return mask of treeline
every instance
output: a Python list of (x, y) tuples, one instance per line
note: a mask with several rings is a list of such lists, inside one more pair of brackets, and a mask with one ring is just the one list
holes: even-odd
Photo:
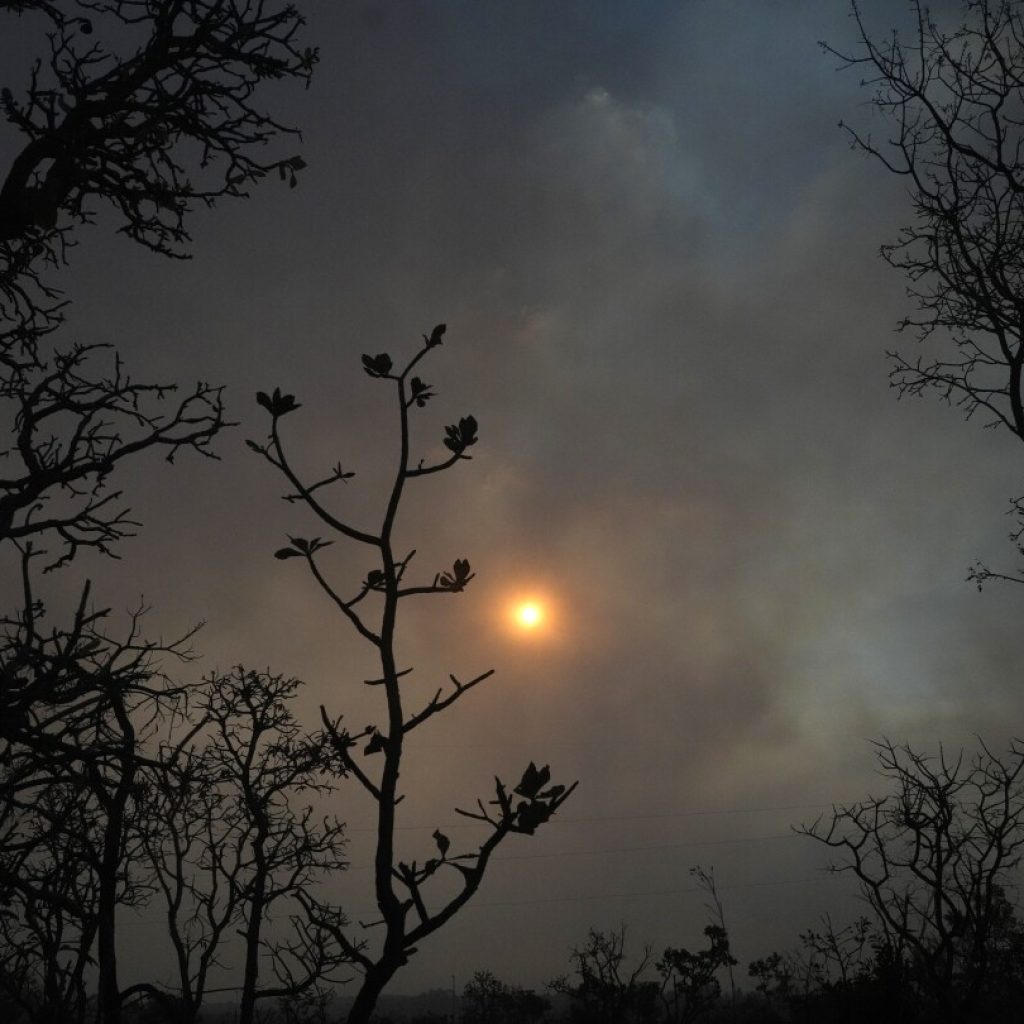
[[(195, 1021), (216, 975), (223, 986), (226, 946), (242, 966), (230, 978), (242, 1006), (241, 1020), (253, 1020), (256, 1001), (297, 994), (334, 977), (351, 960), (339, 938), (345, 920), (340, 910), (317, 896), (321, 877), (344, 868), (342, 823), (317, 816), (311, 801), (333, 790), (332, 749), (322, 734), (304, 734), (289, 709), (297, 681), (241, 670), (186, 686), (168, 683), (129, 645), (83, 636), (102, 660), (102, 677), (52, 711), (61, 726), (43, 734), (32, 717), (25, 727), (53, 739), (53, 748), (8, 743), (2, 791), (5, 802), (3, 845), (4, 903), (0, 917), (0, 988), (9, 1021), (79, 1024), (98, 1015), (107, 986), (118, 1007), (142, 1000), (158, 1003), (163, 1021)], [(117, 951), (125, 945), (124, 912), (145, 908), (162, 922), (162, 936), (146, 932), (161, 978), (169, 967), (173, 983), (121, 986)], [(78, 685), (84, 685), (80, 654), (74, 663)]]
[[(458, 1018), (464, 1024), (696, 1024), (853, 1024), (865, 1021), (917, 1024), (968, 1022), (1007, 1024), (1019, 1021), (1024, 993), (1024, 928), (1013, 907), (1001, 900), (989, 952), (991, 962), (983, 982), (968, 996), (977, 965), (958, 965), (948, 992), (937, 994), (929, 966), (864, 916), (843, 927), (834, 927), (830, 919), (800, 935), (793, 949), (750, 961), (743, 971), (731, 955), (727, 932), (711, 924), (705, 929), (706, 944), (701, 949), (667, 948), (658, 957), (648, 948), (631, 953), (626, 944), (626, 930), (591, 931), (585, 943), (573, 951), (571, 973), (553, 980), (543, 991), (526, 990), (504, 982), (488, 971), (477, 972), (462, 992)], [(440, 1024), (451, 1016), (439, 1011), (405, 1018), (416, 1024)]]
[[(835, 851), (834, 870), (853, 873), (869, 913), (845, 924), (827, 917), (785, 948), (740, 965), (734, 955), (713, 869), (692, 868), (709, 912), (700, 947), (631, 948), (626, 928), (591, 930), (543, 990), (525, 990), (484, 970), (464, 987), (455, 1012), (464, 1023), (689, 1024), (696, 1021), (812, 1024), (869, 1020), (930, 1024), (1008, 1024), (1019, 1020), (1024, 990), (1024, 931), (1016, 885), (1024, 842), (1024, 747), (1015, 744), (1001, 757), (983, 747), (971, 757), (928, 756), (884, 742), (876, 748), (886, 795), (841, 808), (800, 831)], [(300, 732), (286, 709), (295, 681), (237, 673), (198, 688), (198, 705), (213, 742), (193, 749), (184, 773), (196, 786), (179, 794), (143, 763), (132, 805), (131, 862), (122, 866), (115, 888), (123, 903), (159, 891), (181, 972), (177, 984), (126, 989), (125, 1019), (160, 1024), (199, 1019), (205, 974), (217, 960), (220, 939), (231, 922), (246, 922), (245, 937), (262, 917), (252, 903), (258, 891), (267, 911), (275, 900), (295, 900), (290, 937), (262, 935), (246, 946), (246, 980), (251, 956), (266, 963), (237, 1005), (254, 1020), (309, 1024), (334, 1024), (352, 1013), (343, 980), (358, 972), (337, 937), (345, 931), (341, 910), (314, 900), (317, 876), (340, 867), (337, 822), (314, 827), (308, 809), (295, 809), (298, 792), (320, 792), (317, 772), (329, 772), (330, 745)], [(66, 879), (81, 885), (97, 872), (55, 843), (32, 862), (50, 868), (36, 877), (53, 887), (44, 917), (22, 898), (19, 917), (5, 916), (3, 985), (12, 1022), (84, 1021), (97, 1007), (86, 990), (83, 926), (64, 906), (84, 897), (79, 888), (56, 889)], [(274, 794), (264, 806), (267, 842), (260, 846), (259, 812), (246, 811), (245, 791)], [(400, 1016), (381, 1011), (375, 1019), (439, 1022), (453, 1015), (450, 1005), (442, 1011)], [(70, 818), (80, 857), (102, 832)], [(137, 812), (150, 805), (157, 823)]]

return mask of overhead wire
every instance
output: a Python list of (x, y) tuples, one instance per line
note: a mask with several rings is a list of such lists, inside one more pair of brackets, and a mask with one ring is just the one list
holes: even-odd
[[(717, 809), (699, 809), (669, 812), (647, 813), (628, 815), (599, 815), (580, 817), (554, 816), (547, 824), (563, 825), (568, 824), (657, 820), (737, 814), (746, 814), (828, 809), (836, 805), (834, 801), (807, 804)], [(456, 821), (440, 826), (436, 824), (396, 825), (395, 831), (413, 831), (422, 830), (431, 831), (439, 827), (444, 829), (475, 828), (483, 827), (484, 823)], [(376, 832), (376, 826), (355, 826), (346, 828), (346, 832)]]
[[(559, 858), (563, 857), (655, 851), (710, 846), (714, 846), (799, 838), (796, 833), (784, 833), (772, 835), (740, 837), (706, 840), (694, 840), (685, 842), (649, 844), (578, 850), (556, 851), (538, 853), (495, 855), (490, 858), (490, 862)], [(348, 865), (347, 871), (369, 870), (373, 865), (368, 864)]]
[[(761, 836), (751, 836), (661, 844), (651, 844), (529, 854), (495, 855), (490, 861), (504, 861), (560, 858), (565, 857), (639, 852), (764, 842), (800, 838), (795, 832)], [(467, 903), (467, 907), (492, 908), (583, 902), (605, 899), (625, 899), (692, 894), (704, 891), (699, 885), (677, 888), (628, 892), (605, 892), (515, 900), (479, 901), (474, 900)], [(786, 879), (767, 879), (749, 882), (723, 883), (717, 887), (723, 891), (736, 889), (757, 888), (799, 884), (816, 883), (835, 876), (836, 872), (822, 871), (818, 875)], [(373, 865), (349, 865), (347, 871), (369, 870)], [(373, 914), (376, 908), (350, 912), (358, 915)], [(141, 920), (125, 923), (129, 925), (144, 925), (156, 922)]]

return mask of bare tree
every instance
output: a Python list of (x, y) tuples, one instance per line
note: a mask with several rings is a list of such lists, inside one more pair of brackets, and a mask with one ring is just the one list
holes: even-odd
[[(292, 5), (265, 0), (2, 0), (0, 18), (37, 18), (44, 53), (32, 64), (25, 87), (0, 89), (0, 115), (22, 142), (0, 182), (0, 426), (12, 439), (0, 449), (0, 548), (21, 574), (21, 605), (0, 619), (0, 881), (6, 897), (0, 913), (8, 937), (26, 926), (47, 939), (38, 944), (44, 1004), (68, 1006), (81, 995), (78, 963), (97, 957), (101, 1020), (116, 1021), (120, 1014), (114, 929), (116, 908), (139, 897), (131, 862), (143, 753), (154, 717), (179, 696), (159, 673), (158, 655), (184, 653), (181, 644), (148, 644), (133, 627), (127, 640), (108, 636), (87, 584), (70, 622), (52, 626), (40, 595), (39, 568), (58, 569), (84, 545), (115, 556), (117, 542), (136, 528), (112, 479), (125, 463), (144, 451), (162, 450), (170, 459), (183, 448), (210, 455), (209, 444), (225, 423), (220, 388), (200, 382), (180, 396), (175, 384), (134, 381), (111, 345), (57, 342), (66, 304), (50, 275), (63, 264), (76, 232), (104, 203), (118, 212), (125, 235), (162, 254), (186, 256), (190, 211), (226, 196), (244, 196), (251, 184), (271, 170), (293, 184), (304, 163), (296, 156), (268, 157), (267, 143), (292, 132), (255, 105), (267, 80), (309, 78), (317, 53), (297, 46), (302, 19)], [(67, 800), (80, 802), (89, 815), (58, 814)]]
[[(48, 54), (34, 65), (26, 92), (20, 96), (5, 88), (0, 95), (4, 117), (26, 139), (0, 188), (0, 243), (9, 244), (8, 263), (17, 267), (20, 254), (55, 255), (66, 224), (89, 220), (94, 199), (111, 203), (123, 219), (123, 232), (146, 246), (174, 256), (189, 239), (185, 218), (196, 204), (209, 205), (223, 196), (244, 196), (248, 186), (272, 170), (291, 180), (304, 165), (299, 157), (265, 160), (262, 145), (283, 133), (295, 133), (255, 106), (255, 95), (265, 80), (310, 77), (318, 53), (297, 43), (302, 19), (294, 5), (258, 0), (78, 0), (66, 10), (53, 3), (5, 3), (16, 11), (34, 10), (49, 21)], [(129, 56), (122, 56), (124, 27), (143, 40)], [(180, 154), (191, 151), (201, 158), (189, 168)]]
[[(290, 78), (309, 79), (317, 54), (295, 42), (302, 20), (294, 7), (257, 0), (79, 0), (67, 9), (48, 2), (9, 2), (1, 6), (18, 13), (33, 12), (46, 20), (48, 54), (34, 63), (26, 90), (18, 96), (7, 87), (0, 92), (0, 112), (25, 141), (0, 184), (0, 401), (11, 410), (14, 444), (0, 452), (0, 538), (22, 541), (45, 534), (58, 538), (63, 548), (55, 564), (68, 560), (83, 543), (111, 553), (111, 544), (134, 528), (109, 485), (109, 477), (121, 461), (148, 448), (165, 448), (169, 459), (183, 446), (208, 454), (210, 441), (224, 423), (220, 388), (199, 383), (182, 399), (175, 399), (176, 384), (133, 382), (109, 346), (75, 344), (59, 350), (42, 347), (63, 320), (63, 303), (44, 273), (63, 262), (74, 228), (90, 220), (99, 201), (115, 207), (126, 235), (165, 255), (185, 256), (188, 212), (227, 196), (243, 196), (252, 183), (274, 169), (293, 183), (302, 158), (264, 159), (265, 143), (291, 131), (255, 106), (255, 95), (264, 80)], [(120, 55), (125, 28), (142, 41), (131, 55)]]
[(668, 1024), (690, 1024), (708, 1013), (719, 1000), (722, 988), (717, 976), (719, 970), (731, 968), (737, 961), (731, 955), (728, 934), (719, 924), (709, 924), (703, 929), (708, 941), (707, 948), (692, 952), (684, 947), (667, 948), (655, 966), (661, 978), (660, 993)]
[[(151, 884), (162, 900), (175, 964), (176, 984), (167, 989), (150, 983), (133, 987), (173, 1009), (174, 1021), (195, 1021), (209, 992), (241, 991), (241, 1021), (252, 1021), (256, 1000), (301, 996), (322, 981), (334, 980), (350, 958), (326, 930), (324, 921), (339, 929), (347, 923), (339, 910), (315, 896), (319, 877), (345, 869), (343, 825), (333, 818), (317, 819), (310, 800), (328, 796), (334, 788), (333, 755), (324, 735), (305, 736), (288, 707), (300, 684), (297, 680), (238, 669), (227, 675), (213, 675), (204, 681), (184, 737), (163, 745), (160, 757), (146, 767), (146, 819), (139, 832)], [(224, 948), (239, 932), (243, 938), (243, 975), (239, 987), (209, 989), (211, 971), (225, 967)], [(273, 912), (279, 921), (283, 910), (289, 918), (287, 929), (267, 929)], [(260, 984), (261, 960), (268, 964), (275, 982)], [(195, 736), (201, 745), (184, 747)]]
[[(333, 818), (317, 819), (312, 803), (296, 806), (296, 800), (327, 797), (334, 789), (332, 770), (338, 766), (326, 734), (305, 735), (287, 705), (301, 683), (292, 679), (238, 669), (233, 674), (209, 680), (203, 709), (212, 726), (212, 738), (204, 754), (209, 780), (224, 795), (214, 835), (207, 834), (202, 856), (211, 883), (205, 895), (196, 894), (205, 911), (213, 911), (217, 901), (208, 899), (214, 885), (224, 893), (224, 903), (232, 904), (243, 920), (244, 962), (239, 1015), (239, 1024), (252, 1024), (257, 1000), (299, 996), (321, 981), (337, 980), (338, 970), (349, 965), (358, 950), (337, 939), (348, 923), (342, 912), (315, 897), (315, 882), (345, 869), (343, 824)], [(271, 913), (290, 908), (289, 936), (272, 938), (267, 935)], [(268, 959), (276, 982), (260, 985), (260, 957)]]
[(843, 927), (835, 927), (830, 914), (824, 914), (820, 927), (809, 929), (800, 935), (801, 945), (807, 953), (812, 973), (817, 976), (821, 985), (846, 989), (861, 974), (867, 970), (867, 961), (872, 951), (873, 934), (870, 920), (863, 916)]
[(1015, 743), (1004, 758), (983, 747), (971, 760), (962, 755), (930, 758), (886, 741), (877, 745), (881, 776), (894, 787), (892, 794), (833, 810), (831, 820), (821, 819), (800, 831), (842, 853), (832, 870), (853, 872), (890, 949), (905, 951), (912, 968), (910, 977), (936, 1018), (956, 1022), (972, 1019), (993, 979), (993, 956), (1009, 873), (1019, 864), (1024, 847), (1024, 748)]
[(459, 1020), (466, 1024), (537, 1024), (548, 1019), (547, 1015), (550, 1009), (550, 1001), (533, 991), (506, 984), (489, 971), (482, 970), (475, 972), (464, 988), (461, 999)]
[[(124, 233), (160, 253), (185, 256), (189, 211), (227, 196), (243, 196), (249, 185), (273, 169), (293, 183), (301, 158), (266, 159), (266, 143), (293, 132), (256, 107), (257, 92), (267, 79), (309, 78), (317, 53), (296, 43), (302, 20), (294, 6), (262, 0), (83, 0), (61, 5), (41, 0), (10, 0), (0, 5), (0, 15), (23, 14), (41, 19), (47, 53), (33, 64), (25, 91), (0, 90), (0, 113), (24, 142), (0, 181), (0, 427), (10, 430), (11, 444), (0, 448), (0, 547), (18, 546), (25, 575), (49, 546), (47, 569), (67, 563), (83, 545), (114, 555), (116, 542), (136, 528), (110, 479), (125, 461), (147, 450), (163, 450), (170, 460), (182, 447), (210, 455), (210, 442), (225, 424), (220, 388), (199, 382), (181, 398), (174, 383), (140, 383), (129, 376), (114, 348), (103, 344), (53, 345), (53, 335), (62, 323), (64, 303), (47, 274), (63, 262), (76, 228), (91, 219), (98, 203), (109, 203), (120, 213)], [(0, 734), (31, 700), (60, 701), (60, 694), (43, 692), (50, 680), (30, 675), (4, 678), (0, 693)], [(26, 579), (23, 615), (40, 621), (43, 612)], [(135, 51), (125, 54), (126, 40), (137, 40)]]
[(975, 583), (979, 591), (989, 582), (1024, 584), (1024, 496), (1013, 499), (1009, 513), (1015, 521), (1008, 535), (1010, 540), (1015, 548), (1020, 561), (1016, 570), (994, 570), (985, 563), (980, 561), (975, 562), (968, 571), (967, 579)]
[(770, 1013), (777, 1017), (783, 1012), (798, 992), (800, 968), (791, 954), (773, 952), (764, 957), (753, 960), (748, 966), (748, 974), (755, 982), (755, 990), (763, 996)]
[(651, 962), (652, 952), (650, 946), (645, 946), (638, 960), (630, 965), (626, 950), (627, 929), (623, 923), (616, 929), (604, 932), (591, 928), (584, 946), (573, 948), (571, 956), (576, 978), (564, 976), (555, 979), (549, 984), (553, 992), (570, 997), (574, 1019), (597, 1024), (622, 1024), (654, 1020), (659, 989), (656, 983), (644, 980), (643, 976)]
[[(97, 891), (95, 874), (83, 868), (85, 857), (81, 846), (96, 834), (95, 807), (72, 786), (53, 785), (38, 793), (37, 814), (21, 819), (19, 841), (4, 843), (7, 861), (13, 848), (17, 848), (18, 885), (5, 884), (2, 889), (6, 912), (0, 915), (0, 989), (32, 1024), (83, 1024), (90, 1007), (85, 976), (91, 965), (97, 925)], [(16, 866), (8, 862), (5, 875)]]
[(951, 30), (940, 26), (921, 0), (911, 0), (912, 30), (876, 38), (868, 29), (856, 0), (851, 3), (860, 46), (850, 53), (824, 44), (826, 50), (859, 71), (890, 131), (881, 139), (856, 127), (845, 126), (854, 147), (868, 153), (907, 183), (915, 215), (895, 241), (882, 247), (882, 256), (909, 279), (908, 293), (919, 309), (900, 324), (929, 346), (930, 357), (892, 352), (891, 382), (903, 396), (935, 391), (970, 416), (981, 410), (990, 425), (1005, 428), (1024, 440), (1024, 134), (1024, 5), (1018, 0), (964, 0), (961, 18)]
[[(74, 920), (81, 939), (95, 939), (95, 949), (83, 945), (81, 955), (96, 958), (99, 1020), (118, 1022), (122, 997), (118, 981), (116, 936), (118, 908), (143, 904), (149, 892), (135, 869), (140, 851), (137, 823), (141, 811), (142, 769), (150, 758), (149, 749), (165, 716), (182, 713), (188, 688), (173, 684), (158, 666), (158, 655), (188, 659), (187, 639), (171, 644), (155, 644), (140, 636), (140, 615), (134, 616), (126, 636), (117, 640), (100, 631), (101, 613), (79, 612), (73, 635), (61, 630), (42, 636), (30, 620), (21, 620), (21, 632), (2, 652), (11, 656), (0, 664), (14, 680), (29, 670), (36, 677), (57, 677), (62, 701), (36, 700), (23, 705), (1, 742), (6, 770), (0, 808), (0, 884), (18, 898), (6, 908), (41, 914), (40, 906), (51, 903), (54, 921)], [(56, 945), (42, 945), (39, 952), (61, 952)]]
[(497, 1024), (501, 1022), (510, 991), (510, 987), (499, 979), (491, 971), (482, 970), (475, 972), (463, 990), (461, 1004), (461, 1018), (464, 1024)]
[[(714, 867), (705, 868), (700, 865), (696, 865), (690, 869), (690, 875), (696, 879), (701, 887), (707, 894), (710, 902), (705, 903), (705, 909), (711, 917), (711, 923), (721, 930), (721, 934), (725, 937), (727, 946), (728, 928), (726, 924), (723, 904), (718, 891)], [(737, 962), (730, 955), (724, 960), (729, 981), (730, 997), (734, 1003), (737, 993), (733, 968)]]
[[(304, 505), (333, 537), (354, 542), (373, 553), (378, 565), (350, 591), (330, 581), (321, 554), (333, 539), (293, 537), (276, 554), (279, 559), (300, 559), (337, 611), (378, 655), (381, 676), (366, 683), (382, 693), (384, 721), (353, 732), (321, 707), (322, 718), (343, 769), (352, 776), (375, 803), (377, 819), (374, 865), (374, 892), (384, 934), (376, 953), (359, 950), (346, 938), (364, 977), (348, 1019), (353, 1024), (367, 1021), (383, 988), (421, 942), (452, 918), (477, 891), (490, 858), (500, 842), (511, 833), (531, 834), (554, 814), (576, 786), (551, 785), (550, 769), (530, 763), (514, 788), (496, 779), (494, 800), (458, 812), (489, 827), (489, 835), (477, 849), (455, 854), (448, 837), (437, 830), (434, 834), (435, 848), (425, 860), (402, 860), (397, 852), (395, 831), (399, 776), (406, 738), (491, 676), (492, 670), (481, 672), (465, 682), (450, 674), (450, 688), (441, 687), (419, 711), (408, 712), (401, 682), (411, 669), (399, 669), (397, 634), (400, 604), (412, 599), (462, 594), (474, 575), (467, 559), (456, 559), (451, 567), (415, 584), (406, 579), (415, 551), (400, 555), (394, 535), (398, 511), (407, 485), (424, 476), (444, 472), (469, 459), (469, 449), (477, 443), (478, 421), (468, 414), (445, 429), (447, 457), (431, 463), (411, 455), (410, 413), (425, 406), (434, 394), (432, 386), (413, 373), (426, 355), (441, 346), (446, 326), (437, 325), (401, 370), (387, 353), (362, 356), (367, 375), (391, 386), (396, 401), (399, 426), (399, 462), (376, 530), (360, 529), (333, 512), (326, 499), (329, 488), (353, 476), (339, 464), (323, 477), (310, 483), (301, 479), (285, 449), (281, 428), (283, 418), (300, 408), (295, 398), (276, 389), (272, 394), (260, 392), (256, 399), (272, 418), (269, 438), (247, 443), (286, 478), (290, 489), (286, 499)], [(432, 908), (427, 892), (440, 871), (456, 875), (459, 889)]]

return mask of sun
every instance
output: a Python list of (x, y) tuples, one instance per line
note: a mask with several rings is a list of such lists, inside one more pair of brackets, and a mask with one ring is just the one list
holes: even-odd
[(513, 592), (507, 596), (495, 610), (500, 615), (501, 627), (507, 636), (514, 637), (530, 645), (554, 639), (561, 620), (558, 602), (548, 593), (532, 588), (524, 589), (517, 594)]
[(514, 617), (517, 624), (522, 630), (534, 630), (541, 626), (544, 620), (544, 609), (538, 601), (529, 600), (517, 604), (514, 611)]

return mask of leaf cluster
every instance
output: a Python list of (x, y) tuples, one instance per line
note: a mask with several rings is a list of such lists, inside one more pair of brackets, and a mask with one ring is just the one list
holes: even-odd
[(462, 456), (466, 449), (476, 443), (478, 427), (475, 417), (471, 416), (462, 417), (456, 425), (450, 425), (445, 428), (446, 435), (444, 441), (445, 446), (457, 456)]

